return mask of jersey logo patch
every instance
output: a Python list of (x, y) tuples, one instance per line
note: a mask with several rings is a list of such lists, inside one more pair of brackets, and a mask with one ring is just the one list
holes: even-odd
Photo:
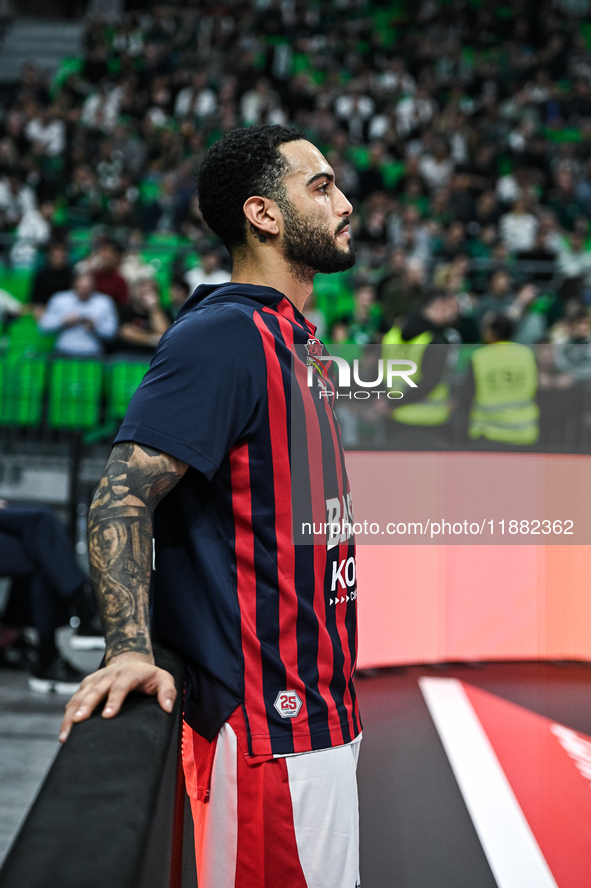
[(278, 693), (274, 706), (282, 718), (294, 718), (298, 715), (302, 705), (302, 701), (295, 690), (287, 690)]
[(306, 348), (308, 357), (308, 363), (313, 363), (315, 359), (321, 357), (323, 350), (321, 341), (315, 338), (309, 338), (306, 344)]

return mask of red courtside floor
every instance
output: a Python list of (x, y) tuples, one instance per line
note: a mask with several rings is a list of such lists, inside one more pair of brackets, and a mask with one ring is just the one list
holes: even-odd
[(365, 733), (359, 763), (361, 826), (361, 879), (363, 888), (563, 888), (590, 888), (591, 876), (591, 663), (506, 662), (490, 664), (391, 668), (360, 675), (357, 684)]

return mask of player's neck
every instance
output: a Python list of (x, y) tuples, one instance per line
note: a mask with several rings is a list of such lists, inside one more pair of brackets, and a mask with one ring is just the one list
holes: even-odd
[(313, 275), (300, 277), (290, 264), (275, 251), (269, 251), (268, 255), (243, 256), (238, 260), (234, 260), (233, 271), (231, 281), (237, 283), (243, 283), (274, 288), (285, 295), (301, 313), (304, 309), (304, 306), (312, 291), (313, 281)]

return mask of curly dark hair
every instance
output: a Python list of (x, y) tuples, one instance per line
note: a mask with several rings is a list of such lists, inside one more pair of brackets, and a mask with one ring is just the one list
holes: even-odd
[(246, 200), (254, 195), (281, 200), (285, 199), (283, 178), (288, 166), (287, 161), (278, 149), (281, 144), (308, 138), (301, 130), (287, 126), (262, 124), (231, 131), (214, 143), (205, 156), (200, 166), (197, 182), (197, 189), (201, 213), (211, 230), (219, 236), (230, 252), (246, 243), (246, 230), (243, 206)]

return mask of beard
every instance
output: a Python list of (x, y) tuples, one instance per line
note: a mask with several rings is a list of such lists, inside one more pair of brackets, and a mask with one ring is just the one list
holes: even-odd
[(348, 248), (340, 248), (336, 240), (337, 234), (350, 223), (344, 218), (335, 231), (313, 221), (298, 213), (290, 201), (285, 199), (279, 202), (284, 221), (284, 229), (282, 240), (284, 254), (290, 265), (293, 273), (298, 279), (307, 280), (317, 273), (331, 274), (341, 272), (351, 268), (355, 264), (356, 256), (349, 243)]

